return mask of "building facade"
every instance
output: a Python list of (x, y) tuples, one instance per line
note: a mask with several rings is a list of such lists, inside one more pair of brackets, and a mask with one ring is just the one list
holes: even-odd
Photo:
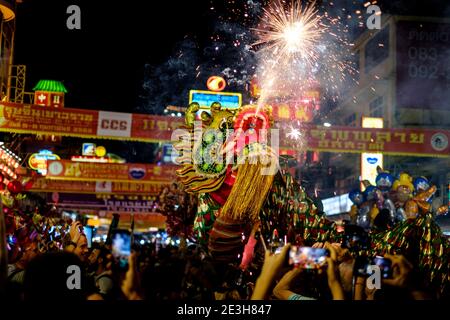
[[(383, 118), (384, 128), (429, 128), (450, 129), (450, 19), (395, 16), (383, 16), (381, 30), (366, 30), (355, 42), (354, 49), (357, 56), (357, 65), (359, 72), (356, 84), (348, 88), (343, 100), (325, 116), (333, 125), (361, 127), (362, 117), (374, 117)], [(448, 191), (450, 179), (450, 162), (448, 158), (397, 156), (384, 155), (384, 168), (396, 174), (404, 170), (414, 176), (423, 175), (429, 178), (438, 188), (436, 195), (436, 205), (448, 203)], [(325, 166), (335, 166), (334, 188), (337, 194), (344, 194), (359, 186), (361, 158), (359, 154), (339, 153), (321, 153), (321, 160)]]

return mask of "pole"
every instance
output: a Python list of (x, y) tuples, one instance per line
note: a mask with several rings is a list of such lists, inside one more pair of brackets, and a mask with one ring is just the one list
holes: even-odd
[(2, 300), (6, 298), (7, 273), (8, 259), (7, 251), (6, 232), (5, 215), (3, 212), (3, 204), (0, 200), (0, 299)]
[(105, 242), (106, 247), (107, 246), (110, 246), (112, 243), (112, 234), (113, 230), (117, 229), (119, 223), (120, 215), (121, 214), (113, 214), (112, 222), (111, 223), (108, 232), (107, 238)]

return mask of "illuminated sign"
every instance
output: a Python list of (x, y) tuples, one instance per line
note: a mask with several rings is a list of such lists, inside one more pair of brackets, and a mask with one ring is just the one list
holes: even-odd
[(95, 156), (96, 144), (92, 143), (83, 143), (82, 148), (82, 155), (85, 156)]
[(362, 120), (362, 127), (365, 128), (380, 128), (380, 129), (384, 127), (383, 122), (383, 118), (365, 117), (363, 115)]
[(106, 148), (102, 146), (98, 146), (97, 148), (96, 146), (95, 153), (97, 157), (104, 157), (106, 154)]
[(73, 162), (74, 161), (95, 162), (102, 162), (106, 163), (109, 162), (113, 162), (111, 161), (99, 159), (105, 156), (107, 152), (105, 147), (103, 146), (96, 146), (96, 144), (92, 143), (83, 143), (82, 148), (82, 157), (76, 156), (72, 157)]
[(83, 162), (102, 163), (126, 163), (125, 159), (115, 156), (117, 157), (106, 157), (88, 156), (71, 156), (71, 161), (79, 162)]
[(85, 162), (102, 163), (108, 163), (113, 162), (108, 159), (109, 158), (90, 156), (72, 156), (71, 159), (71, 161), (81, 162)]
[(165, 163), (172, 163), (172, 156), (173, 148), (172, 144), (164, 144), (162, 148), (162, 162)]
[(36, 171), (45, 176), (47, 173), (47, 160), (60, 160), (60, 157), (57, 155), (48, 150), (40, 150), (39, 153), (35, 153), (30, 156), (28, 162), (29, 166), (34, 170), (38, 170)]
[[(361, 181), (367, 180), (373, 185), (377, 184), (375, 181), (378, 174), (377, 169), (378, 165), (383, 168), (383, 153), (361, 153)], [(362, 117), (362, 128), (374, 128), (383, 129), (383, 118)]]
[(361, 158), (361, 180), (367, 180), (373, 185), (377, 184), (376, 183), (375, 181), (378, 174), (377, 170), (377, 166), (379, 166), (383, 169), (383, 155), (380, 153), (362, 153)]
[(242, 96), (240, 93), (218, 92), (207, 91), (197, 90), (191, 90), (189, 96), (189, 103), (195, 102), (199, 103), (200, 107), (204, 109), (209, 109), (212, 103), (217, 102), (221, 104), (222, 108), (229, 109), (237, 109), (241, 107), (242, 100)]
[(211, 76), (207, 81), (207, 86), (209, 90), (216, 92), (222, 91), (225, 89), (226, 85), (226, 81), (222, 77), (216, 76)]
[(324, 213), (327, 215), (333, 215), (348, 212), (350, 211), (352, 204), (351, 200), (349, 199), (348, 194), (338, 196), (322, 200), (323, 208)]

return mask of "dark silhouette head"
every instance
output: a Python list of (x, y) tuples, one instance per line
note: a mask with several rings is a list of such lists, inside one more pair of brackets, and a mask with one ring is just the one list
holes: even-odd
[(67, 252), (52, 252), (40, 255), (30, 261), (25, 271), (24, 286), (24, 299), (30, 301), (74, 301), (81, 301), (86, 299), (86, 283), (83, 264), (79, 258), (74, 254)]

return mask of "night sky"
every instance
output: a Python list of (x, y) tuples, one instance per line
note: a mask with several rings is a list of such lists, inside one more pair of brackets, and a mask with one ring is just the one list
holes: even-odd
[[(145, 63), (158, 64), (165, 60), (171, 53), (175, 44), (187, 35), (194, 34), (199, 38), (205, 37), (208, 32), (209, 21), (207, 15), (210, 1), (196, 0), (194, 9), (191, 1), (153, 1), (131, 0), (120, 2), (116, 1), (92, 0), (26, 0), (18, 7), (15, 55), (15, 64), (27, 64), (27, 81), (26, 90), (30, 92), (39, 79), (53, 79), (63, 81), (69, 92), (66, 97), (66, 106), (114, 111), (130, 112), (134, 107), (142, 85)], [(72, 4), (80, 5), (81, 11), (81, 30), (67, 30), (66, 25), (67, 16), (66, 8)]]
[[(178, 44), (188, 38), (195, 41), (201, 51), (203, 46), (207, 46), (220, 18), (227, 16), (236, 24), (244, 20), (233, 10), (245, 4), (267, 2), (268, 0), (170, 0), (163, 1), (141, 0), (113, 1), (97, 0), (25, 0), (18, 6), (15, 57), (15, 64), (27, 64), (27, 91), (31, 91), (39, 79), (53, 79), (63, 81), (69, 92), (66, 96), (66, 107), (128, 112), (147, 110), (138, 106), (143, 103), (139, 99), (145, 79), (145, 65), (158, 66), (174, 58), (174, 51)], [(434, 0), (426, 1), (427, 5), (420, 5), (421, 1), (411, 1), (387, 0), (378, 2), (383, 11), (397, 14), (443, 16), (450, 14), (449, 6), (442, 0)], [(81, 30), (68, 30), (66, 26), (67, 17), (66, 8), (73, 3), (81, 7)], [(351, 11), (363, 8), (364, 0), (335, 0), (336, 7), (346, 7)], [(157, 105), (170, 103), (173, 97), (179, 94), (182, 84), (178, 83), (166, 99), (156, 102)], [(222, 69), (236, 60), (232, 52), (224, 52), (229, 58), (220, 60)], [(160, 67), (156, 82), (166, 75), (166, 69)], [(162, 90), (152, 90), (150, 95), (155, 96)], [(166, 84), (163, 91), (170, 90), (171, 84)]]

